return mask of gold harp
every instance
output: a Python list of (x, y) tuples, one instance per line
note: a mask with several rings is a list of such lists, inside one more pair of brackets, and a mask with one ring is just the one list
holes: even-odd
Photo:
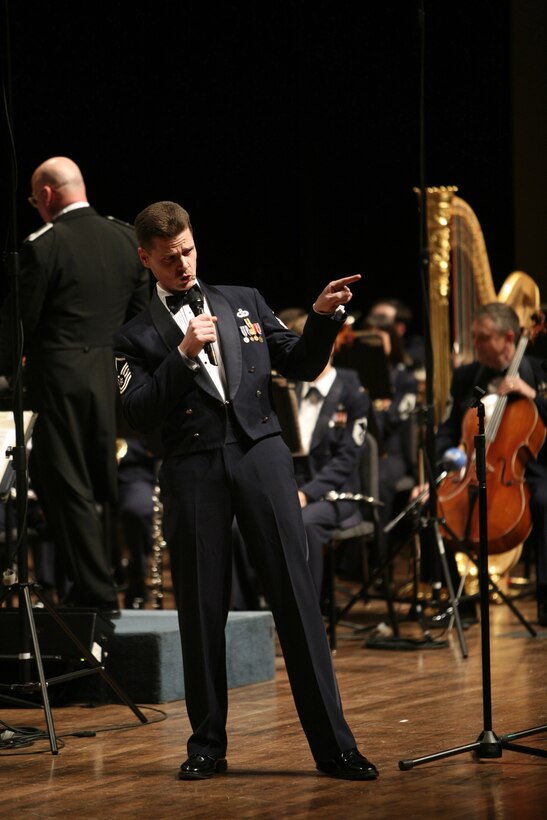
[(471, 334), (471, 318), (474, 311), (481, 304), (498, 301), (508, 304), (517, 312), (522, 327), (530, 327), (532, 314), (540, 308), (540, 289), (529, 275), (521, 271), (511, 272), (496, 295), (484, 238), (477, 217), (468, 204), (456, 195), (457, 186), (426, 188), (429, 259), (429, 301), (434, 380), (433, 394), (436, 425), (442, 419), (448, 401), (453, 366), (473, 361), (474, 355)]

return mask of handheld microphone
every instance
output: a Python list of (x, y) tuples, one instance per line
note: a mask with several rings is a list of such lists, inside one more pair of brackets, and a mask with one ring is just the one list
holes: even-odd
[[(205, 313), (204, 308), (203, 296), (200, 289), (195, 285), (187, 291), (187, 302), (196, 317)], [(211, 343), (206, 343), (204, 346), (204, 350), (207, 355), (211, 365), (218, 366), (218, 361)]]
[(467, 454), (457, 447), (451, 447), (446, 450), (442, 456), (441, 463), (449, 472), (454, 472), (463, 469), (467, 464)]

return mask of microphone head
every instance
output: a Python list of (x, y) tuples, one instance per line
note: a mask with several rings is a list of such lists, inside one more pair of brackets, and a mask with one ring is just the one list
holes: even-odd
[(197, 285), (193, 285), (186, 293), (186, 299), (187, 303), (196, 315), (203, 312), (204, 306), (203, 295), (200, 289)]
[(442, 464), (450, 471), (457, 471), (463, 469), (467, 464), (467, 454), (457, 447), (450, 447), (444, 453), (442, 459)]
[(187, 299), (189, 303), (203, 302), (203, 296), (201, 291), (199, 287), (195, 284), (187, 291)]

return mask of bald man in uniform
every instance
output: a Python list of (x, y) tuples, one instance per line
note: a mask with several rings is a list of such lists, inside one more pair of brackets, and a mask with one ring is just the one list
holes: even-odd
[[(88, 203), (85, 183), (78, 165), (68, 157), (53, 157), (40, 164), (32, 174), (30, 204), (37, 209), (45, 225), (24, 240), (20, 252), (19, 294), (25, 357), (24, 376), (31, 408), (39, 414), (33, 432), (29, 468), (33, 485), (46, 516), (48, 526), (72, 586), (67, 604), (96, 608), (112, 615), (119, 609), (101, 511), (116, 499), (117, 475), (116, 452), (116, 384), (112, 363), (112, 335), (122, 324), (143, 309), (150, 297), (150, 277), (137, 256), (137, 245), (132, 226), (111, 217), (102, 216)], [(12, 296), (8, 294), (0, 318), (0, 374), (12, 376), (12, 334), (10, 316), (13, 312)]]

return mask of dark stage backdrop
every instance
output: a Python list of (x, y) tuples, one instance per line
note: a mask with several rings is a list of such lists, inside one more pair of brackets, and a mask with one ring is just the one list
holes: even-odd
[[(14, 141), (18, 176), (18, 231), (20, 239), (40, 225), (26, 201), (31, 171), (47, 157), (59, 154), (71, 156), (83, 170), (90, 200), (98, 210), (131, 221), (140, 209), (158, 199), (176, 199), (191, 212), (199, 254), (199, 274), (210, 283), (238, 282), (258, 287), (275, 310), (294, 304), (307, 307), (328, 279), (359, 272), (364, 279), (355, 290), (354, 308), (364, 311), (371, 300), (382, 295), (400, 296), (421, 316), (417, 200), (412, 187), (419, 185), (419, 109), (420, 37), (417, 2), (234, 2), (154, 2), (141, 9), (135, 4), (7, 3)], [(507, 0), (446, 3), (425, 1), (425, 128), (426, 184), (458, 186), (460, 195), (474, 208), (482, 225), (497, 287), (519, 261), (514, 259), (510, 49), (511, 3)], [(9, 164), (4, 150), (2, 197), (6, 208)]]

